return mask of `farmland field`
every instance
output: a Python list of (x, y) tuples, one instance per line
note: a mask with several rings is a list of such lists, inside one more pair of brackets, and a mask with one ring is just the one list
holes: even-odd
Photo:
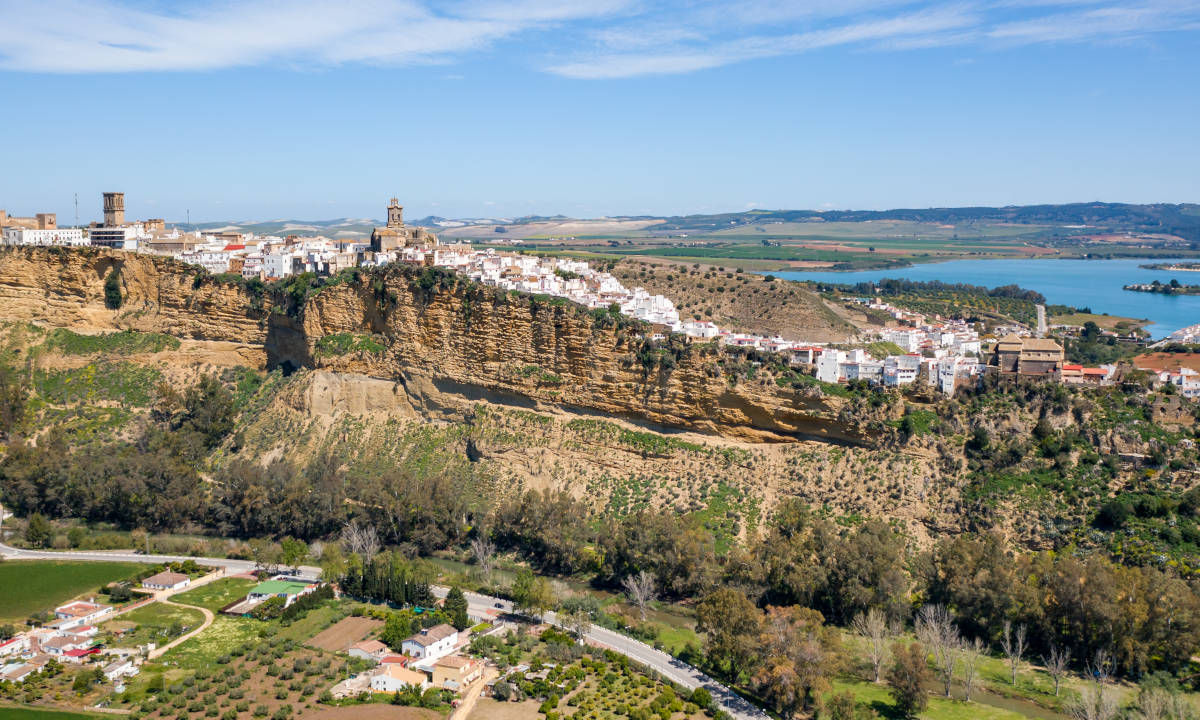
[(373, 631), (384, 625), (381, 621), (365, 617), (347, 617), (319, 633), (310, 639), (307, 644), (314, 647), (337, 652), (344, 652), (353, 644), (365, 638)]
[(0, 564), (0, 620), (21, 620), (40, 610), (49, 610), (84, 592), (98, 590), (103, 584), (131, 576), (142, 566), (134, 563), (114, 563), (35, 561), (7, 561)]

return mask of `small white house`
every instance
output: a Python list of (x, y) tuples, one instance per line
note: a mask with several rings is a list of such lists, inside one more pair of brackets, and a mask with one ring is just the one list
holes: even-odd
[(104, 667), (102, 672), (107, 680), (111, 682), (115, 682), (124, 677), (130, 677), (137, 674), (139, 670), (133, 659), (129, 657), (125, 657), (114, 660)]
[(185, 574), (168, 571), (164, 571), (146, 578), (141, 583), (144, 588), (155, 590), (176, 590), (187, 586), (190, 582), (190, 578)]
[(424, 629), (403, 641), (402, 648), (403, 653), (419, 659), (434, 659), (442, 657), (453, 651), (458, 641), (458, 632), (453, 626), (446, 624), (440, 624), (430, 628)]

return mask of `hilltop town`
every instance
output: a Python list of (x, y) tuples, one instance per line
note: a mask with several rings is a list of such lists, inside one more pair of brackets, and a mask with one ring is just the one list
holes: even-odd
[[(849, 297), (845, 300), (891, 317), (896, 324), (861, 335), (857, 347), (838, 346), (801, 337), (767, 336), (731, 331), (697, 315), (685, 318), (670, 297), (625, 285), (613, 275), (578, 259), (515, 253), (461, 243), (445, 244), (426, 228), (406, 225), (400, 201), (393, 197), (386, 208), (386, 224), (373, 230), (368, 240), (266, 236), (227, 231), (183, 232), (158, 219), (126, 223), (123, 193), (110, 192), (103, 195), (104, 221), (82, 228), (58, 228), (53, 214), (19, 217), (0, 216), (3, 244), (17, 246), (100, 246), (134, 252), (169, 256), (218, 276), (233, 275), (248, 280), (271, 282), (306, 273), (322, 278), (357, 267), (383, 267), (393, 263), (448, 269), (475, 281), (507, 291), (563, 298), (589, 309), (612, 309), (648, 325), (647, 339), (660, 341), (675, 333), (695, 342), (709, 342), (781, 355), (794, 365), (809, 368), (819, 381), (832, 384), (859, 381), (898, 388), (921, 381), (949, 395), (965, 385), (974, 386), (986, 372), (1045, 378), (1070, 383), (1108, 384), (1116, 378), (1116, 366), (1089, 367), (1065, 362), (1061, 346), (1046, 338), (1045, 324), (1033, 330), (1020, 325), (1002, 328), (990, 338), (988, 355), (977, 327), (962, 320), (922, 314), (899, 308), (877, 298)], [(1028, 358), (1041, 352), (1045, 363), (1005, 361), (1016, 354)], [(866, 346), (874, 341), (877, 347), (894, 346), (900, 352), (875, 354)], [(1188, 379), (1188, 391), (1195, 382), (1200, 392), (1200, 379)]]

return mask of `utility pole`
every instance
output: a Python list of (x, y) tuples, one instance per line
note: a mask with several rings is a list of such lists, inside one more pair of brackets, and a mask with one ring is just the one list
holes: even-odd
[(76, 228), (79, 226), (78, 203), (78, 194), (77, 191), (74, 195), (74, 205), (75, 223)]

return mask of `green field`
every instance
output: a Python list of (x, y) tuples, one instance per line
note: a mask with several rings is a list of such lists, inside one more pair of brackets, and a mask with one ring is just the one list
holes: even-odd
[(0, 706), (0, 720), (93, 720), (104, 716), (96, 714), (42, 709), (22, 706)]
[(229, 653), (235, 647), (256, 640), (267, 625), (255, 619), (218, 615), (211, 626), (203, 632), (181, 644), (164, 655), (161, 660), (185, 668), (196, 668), (209, 666), (215, 663), (218, 658)]
[(185, 592), (173, 596), (172, 601), (182, 604), (193, 605), (206, 608), (215, 612), (237, 600), (245, 596), (250, 588), (257, 584), (255, 580), (244, 578), (224, 578)]
[(0, 564), (0, 621), (23, 620), (36, 611), (49, 610), (78, 595), (88, 591), (97, 591), (104, 584), (133, 575), (141, 566), (133, 563), (35, 561), (6, 561)]
[(138, 624), (136, 628), (115, 641), (117, 645), (125, 647), (135, 647), (151, 642), (162, 645), (202, 624), (205, 618), (199, 610), (177, 607), (160, 603), (153, 603), (119, 616), (119, 622), (130, 622)]

